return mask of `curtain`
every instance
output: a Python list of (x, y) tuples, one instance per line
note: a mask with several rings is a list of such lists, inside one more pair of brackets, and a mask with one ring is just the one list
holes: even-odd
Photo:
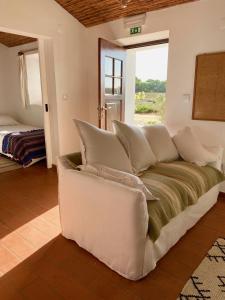
[(20, 54), (19, 57), (19, 67), (20, 83), (21, 97), (22, 103), (24, 108), (28, 108), (29, 104), (29, 95), (28, 90), (27, 77), (26, 64), (25, 60), (25, 56), (24, 54)]

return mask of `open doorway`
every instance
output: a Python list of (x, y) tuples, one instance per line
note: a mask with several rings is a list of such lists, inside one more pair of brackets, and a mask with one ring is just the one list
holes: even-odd
[(141, 45), (141, 47), (135, 47), (127, 50), (127, 63), (128, 65), (126, 77), (127, 81), (126, 90), (126, 121), (140, 126), (144, 125), (159, 124), (164, 122), (166, 95), (167, 72), (168, 60), (168, 54), (169, 44), (167, 40), (165, 43), (155, 45)]
[(152, 46), (144, 48), (139, 48), (136, 52), (136, 65), (135, 88), (135, 107), (134, 120), (135, 124), (141, 125), (145, 125), (162, 123), (164, 120), (166, 93), (167, 70), (168, 54), (168, 44), (164, 44), (162, 45)]
[(46, 106), (43, 99), (41, 68), (39, 49), (39, 41), (35, 38), (4, 32), (0, 32), (0, 123), (0, 166), (2, 170), (14, 169), (20, 166), (25, 167), (30, 166), (39, 161), (46, 161), (46, 166), (51, 167), (51, 165), (47, 164), (48, 159), (47, 155), (48, 153), (46, 145), (50, 145), (47, 140), (49, 136), (46, 132)]
[(98, 115), (99, 127), (112, 131), (112, 120), (124, 121), (130, 124), (136, 124), (140, 126), (163, 123), (165, 111), (167, 71), (168, 58), (169, 38), (169, 31), (159, 32), (151, 35), (151, 37), (162, 38), (143, 43), (143, 38), (149, 38), (149, 35), (143, 37), (139, 36), (142, 40), (142, 42), (133, 44), (137, 37), (130, 37), (113, 42), (99, 39), (99, 100), (97, 109)]

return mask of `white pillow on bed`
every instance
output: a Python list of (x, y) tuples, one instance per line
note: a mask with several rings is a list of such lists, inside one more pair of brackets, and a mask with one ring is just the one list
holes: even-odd
[(179, 131), (178, 132), (173, 138), (173, 140), (181, 157), (186, 161), (189, 162), (194, 163), (200, 166), (204, 166), (208, 164), (216, 161), (218, 155), (207, 150), (199, 141), (199, 140), (190, 127), (185, 127), (185, 128)]
[(129, 173), (110, 168), (102, 165), (96, 164), (92, 165), (81, 165), (77, 167), (79, 169), (84, 172), (86, 172), (103, 178), (106, 179), (120, 183), (130, 187), (135, 188), (142, 191), (145, 195), (146, 196), (146, 200), (159, 200), (159, 199), (153, 196), (153, 195), (145, 185), (139, 177)]
[(10, 116), (8, 115), (0, 115), (0, 126), (5, 126), (18, 125), (19, 123), (14, 119)]

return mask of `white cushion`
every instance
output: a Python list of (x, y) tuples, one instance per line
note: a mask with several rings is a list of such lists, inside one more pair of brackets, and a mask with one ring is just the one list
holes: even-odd
[(124, 149), (116, 135), (110, 132), (100, 129), (95, 126), (83, 121), (78, 120), (74, 120), (75, 123), (78, 129), (82, 144), (82, 160), (83, 164), (99, 164), (103, 165), (126, 172), (132, 173), (132, 168), (128, 157)]
[(81, 165), (76, 168), (78, 168), (82, 171), (93, 174), (94, 175), (99, 176), (105, 179), (111, 180), (117, 182), (142, 191), (145, 195), (147, 200), (157, 200), (159, 199), (153, 196), (153, 195), (145, 185), (139, 177), (132, 174), (114, 169), (102, 165), (98, 165), (97, 164), (93, 165)]
[(185, 128), (179, 131), (178, 132), (173, 138), (179, 153), (182, 158), (186, 161), (194, 163), (200, 166), (204, 166), (217, 160), (217, 155), (212, 152), (208, 151), (199, 141), (199, 140), (190, 127), (185, 127)]
[(147, 169), (152, 165), (156, 164), (156, 158), (152, 151), (150, 146), (142, 131), (139, 127), (135, 126), (128, 125), (124, 123), (114, 120), (113, 123), (116, 133), (124, 147), (131, 161), (131, 164), (135, 173), (138, 174), (138, 173)]
[(0, 115), (0, 126), (6, 126), (17, 125), (19, 124), (16, 120), (11, 117), (7, 115)]
[(179, 155), (172, 139), (169, 134), (168, 130), (167, 129), (164, 125), (148, 125), (150, 126), (146, 126), (142, 127), (143, 132), (151, 147), (151, 148), (159, 162), (166, 162), (173, 161), (178, 159)]

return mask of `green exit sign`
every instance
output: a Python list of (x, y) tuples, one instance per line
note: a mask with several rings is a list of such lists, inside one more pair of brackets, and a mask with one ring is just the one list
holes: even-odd
[(138, 26), (130, 28), (130, 35), (137, 34), (141, 33), (141, 26)]

